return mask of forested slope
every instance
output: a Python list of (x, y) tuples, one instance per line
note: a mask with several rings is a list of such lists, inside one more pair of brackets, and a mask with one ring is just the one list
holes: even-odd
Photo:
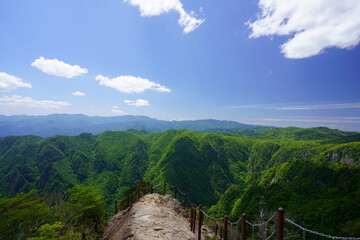
[[(230, 214), (234, 218), (244, 211), (253, 214), (258, 212), (260, 198), (264, 197), (267, 207), (272, 210), (281, 205), (291, 212), (298, 219), (321, 230), (329, 230), (333, 226), (325, 222), (317, 227), (315, 223), (327, 218), (331, 223), (335, 213), (344, 214), (353, 209), (358, 210), (360, 182), (359, 168), (360, 164), (360, 142), (355, 142), (357, 134), (328, 129), (301, 129), (274, 129), (253, 137), (227, 133), (222, 134), (194, 132), (187, 130), (172, 130), (156, 133), (147, 133), (135, 130), (121, 132), (109, 131), (96, 135), (85, 133), (78, 136), (55, 136), (44, 139), (36, 136), (7, 137), (0, 139), (0, 193), (7, 196), (13, 196), (17, 193), (38, 189), (40, 193), (50, 193), (64, 191), (78, 184), (97, 186), (105, 197), (108, 214), (112, 213), (114, 199), (121, 199), (125, 190), (137, 180), (143, 179), (157, 185), (165, 180), (186, 192), (192, 202), (201, 203), (209, 207), (216, 204), (211, 210), (215, 214)], [(357, 222), (357, 216), (350, 212), (342, 221)], [(308, 211), (312, 208), (316, 210), (318, 214), (312, 214)], [(340, 226), (341, 231), (349, 231)]]

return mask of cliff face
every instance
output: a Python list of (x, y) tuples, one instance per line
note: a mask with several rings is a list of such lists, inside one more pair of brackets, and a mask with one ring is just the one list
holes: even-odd
[(143, 197), (131, 207), (117, 213), (109, 222), (103, 236), (102, 240), (123, 240), (127, 239), (132, 240), (149, 240), (158, 239), (171, 240), (175, 239), (182, 240), (195, 240), (196, 238), (195, 234), (190, 231), (187, 213), (181, 209), (180, 203), (169, 195), (164, 196), (154, 193), (156, 194), (149, 194)]

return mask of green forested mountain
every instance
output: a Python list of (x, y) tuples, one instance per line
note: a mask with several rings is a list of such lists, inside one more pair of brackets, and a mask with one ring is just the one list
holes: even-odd
[[(36, 188), (41, 193), (51, 193), (64, 191), (79, 184), (97, 186), (105, 197), (108, 213), (112, 208), (113, 200), (121, 198), (125, 190), (137, 180), (143, 179), (156, 185), (161, 184), (164, 180), (186, 192), (192, 202), (205, 204), (213, 214), (229, 214), (233, 218), (237, 218), (241, 212), (247, 212), (250, 216), (258, 213), (260, 199), (263, 197), (269, 212), (282, 205), (292, 215), (294, 219), (308, 227), (322, 232), (333, 233), (337, 231), (345, 234), (359, 231), (359, 228), (347, 229), (346, 222), (358, 227), (359, 221), (356, 213), (360, 212), (360, 142), (352, 141), (357, 139), (357, 134), (322, 128), (306, 129), (287, 128), (271, 130), (253, 137), (229, 133), (204, 133), (185, 130), (172, 130), (156, 133), (150, 133), (134, 130), (120, 132), (108, 131), (95, 135), (84, 133), (77, 136), (56, 136), (45, 138), (30, 136), (13, 136), (0, 139), (0, 194), (11, 197), (20, 192), (28, 192)], [(337, 215), (343, 216), (340, 220), (334, 221)]]

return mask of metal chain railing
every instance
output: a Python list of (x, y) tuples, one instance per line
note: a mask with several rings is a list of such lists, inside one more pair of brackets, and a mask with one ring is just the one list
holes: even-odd
[[(261, 222), (263, 223), (254, 224), (246, 220), (246, 223), (253, 227), (259, 227), (267, 224), (272, 220), (275, 218), (276, 214), (274, 213), (267, 221)], [(239, 221), (241, 218), (238, 220)]]
[(318, 232), (305, 228), (291, 220), (287, 218), (285, 218), (285, 221), (306, 232), (316, 235), (332, 239), (343, 240), (360, 240), (360, 237), (341, 237), (333, 236), (326, 234)]

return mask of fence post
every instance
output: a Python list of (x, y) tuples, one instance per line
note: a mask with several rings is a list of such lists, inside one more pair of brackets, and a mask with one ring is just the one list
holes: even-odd
[(280, 207), (277, 211), (277, 223), (276, 236), (276, 240), (283, 240), (284, 238), (284, 209)]
[(244, 212), (242, 215), (242, 235), (241, 240), (246, 240), (246, 236), (247, 238), (246, 233), (246, 215)]
[(190, 221), (190, 227), (192, 232), (193, 224), (193, 216), (194, 212), (193, 208), (194, 208), (192, 204), (191, 208)]
[(140, 188), (138, 188), (137, 191), (137, 200), (141, 199), (140, 198)]
[(176, 200), (177, 196), (177, 187), (175, 185), (174, 192), (174, 197)]
[(95, 227), (94, 225), (95, 232), (98, 232), (98, 228), (99, 220), (98, 218), (95, 218)]
[(166, 181), (164, 181), (164, 195), (166, 195)]
[(228, 217), (226, 216), (224, 216), (224, 231), (223, 240), (227, 240), (227, 235), (228, 231), (227, 229), (228, 225), (227, 227), (228, 223)]
[(202, 207), (203, 206), (199, 205), (199, 212), (198, 227), (198, 240), (201, 240), (201, 236), (202, 222), (202, 213), (201, 209), (202, 211)]
[(193, 221), (193, 229), (192, 227), (193, 233), (195, 233), (196, 225), (196, 221), (197, 209), (196, 211), (197, 206), (195, 204), (194, 206)]
[(153, 194), (154, 193), (154, 189), (152, 183), (150, 186), (150, 193)]
[(84, 232), (82, 232), (82, 240), (86, 240), (86, 233)]
[(184, 202), (183, 209), (187, 208), (186, 207), (187, 199), (187, 195), (185, 192), (184, 197)]
[(215, 237), (217, 237), (218, 229), (218, 225), (219, 224), (215, 223)]

